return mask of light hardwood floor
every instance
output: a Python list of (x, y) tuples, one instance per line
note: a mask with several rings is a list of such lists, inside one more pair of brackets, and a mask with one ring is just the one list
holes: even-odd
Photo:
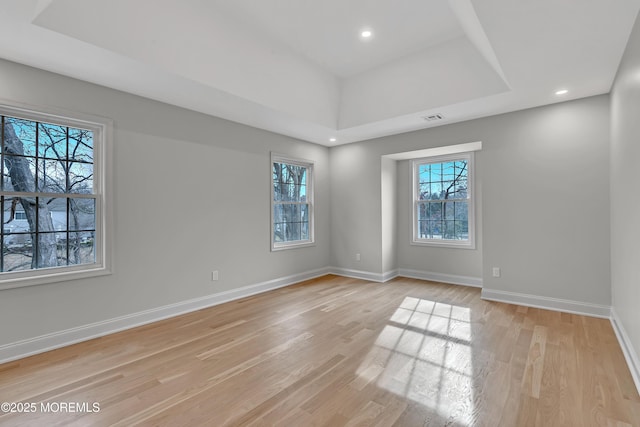
[[(333, 276), (326, 277), (181, 316), (10, 363), (0, 365), (0, 401), (36, 403), (37, 413), (0, 415), (0, 425), (69, 426), (81, 425), (152, 426), (368, 426), (640, 426), (640, 400), (608, 319), (594, 318), (480, 300), (480, 289), (401, 278), (382, 284)], [(50, 402), (98, 402), (100, 411), (91, 413), (42, 413), (40, 404)]]

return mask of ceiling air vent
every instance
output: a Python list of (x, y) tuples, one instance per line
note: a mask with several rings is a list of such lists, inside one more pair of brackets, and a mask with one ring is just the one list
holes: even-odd
[(434, 115), (424, 116), (423, 117), (424, 120), (429, 122), (431, 121), (435, 121), (444, 119), (444, 116), (441, 114), (432, 114)]

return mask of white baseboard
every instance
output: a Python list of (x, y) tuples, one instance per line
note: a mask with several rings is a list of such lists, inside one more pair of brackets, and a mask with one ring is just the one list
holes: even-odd
[(367, 271), (349, 269), (338, 267), (329, 267), (330, 273), (342, 276), (383, 283), (399, 276), (445, 283), (478, 287), (482, 287), (482, 278), (454, 275), (407, 269), (395, 269), (381, 274)]
[(614, 308), (612, 308), (611, 311), (611, 318), (610, 318), (612, 326), (621, 347), (628, 366), (638, 392), (640, 394), (640, 360), (623, 325)]
[(481, 277), (475, 277), (456, 275), (409, 269), (400, 268), (398, 271), (398, 276), (432, 281), (460, 285), (475, 287), (482, 287), (483, 282)]
[(383, 273), (382, 278), (383, 276), (383, 282), (386, 282), (399, 276), (400, 275), (398, 270), (396, 269), (395, 269)]
[(44, 335), (0, 346), (0, 363), (11, 361), (102, 336), (139, 326), (205, 308), (287, 286), (296, 283), (325, 275), (330, 273), (330, 268), (323, 268), (271, 280), (235, 289), (188, 300), (131, 314)]
[[(337, 267), (330, 267), (329, 269), (330, 273), (341, 276), (355, 278), (369, 281), (380, 282), (384, 282), (390, 279), (385, 279), (385, 275), (389, 273), (377, 273), (359, 270), (349, 269)], [(390, 272), (394, 274), (394, 272)]]
[(538, 308), (603, 318), (610, 318), (611, 314), (611, 307), (609, 306), (569, 300), (511, 292), (483, 288), (481, 295), (483, 299)]

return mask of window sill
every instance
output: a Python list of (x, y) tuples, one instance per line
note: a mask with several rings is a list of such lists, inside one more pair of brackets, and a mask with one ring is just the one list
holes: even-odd
[(410, 245), (416, 246), (435, 247), (453, 249), (469, 249), (473, 250), (476, 249), (475, 242), (465, 242), (455, 243), (455, 241), (431, 240), (412, 240)]
[(70, 268), (66, 268), (60, 271), (55, 271), (58, 269), (45, 269), (32, 271), (30, 275), (22, 275), (14, 273), (5, 273), (6, 276), (0, 274), (0, 290), (31, 286), (81, 279), (94, 277), (112, 274), (111, 270), (105, 267), (96, 265), (91, 267), (85, 267), (81, 269)]
[(315, 241), (302, 241), (300, 242), (283, 243), (273, 244), (271, 250), (272, 252), (277, 251), (306, 247), (315, 246)]

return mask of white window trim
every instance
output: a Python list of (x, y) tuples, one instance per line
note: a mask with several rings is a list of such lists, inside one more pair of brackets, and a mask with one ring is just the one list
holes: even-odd
[[(464, 152), (461, 153), (433, 156), (412, 160), (411, 174), (412, 190), (411, 202), (412, 206), (411, 237), (410, 245), (447, 248), (468, 249), (476, 249), (475, 236), (475, 175), (474, 152)], [(433, 163), (439, 163), (461, 159), (466, 159), (468, 163), (468, 187), (470, 190), (470, 197), (467, 199), (469, 208), (468, 217), (469, 239), (465, 241), (429, 239), (423, 239), (417, 238), (417, 211), (418, 207), (417, 196), (419, 191), (418, 182), (417, 169), (420, 164)]]
[[(295, 158), (271, 152), (270, 167), (269, 171), (270, 177), (269, 181), (270, 185), (270, 241), (271, 251), (278, 251), (313, 246), (315, 246), (315, 218), (314, 193), (315, 177), (314, 173), (315, 162), (308, 160)], [(303, 204), (309, 204), (309, 239), (305, 240), (289, 242), (274, 242), (274, 206), (273, 173), (273, 162), (285, 163), (305, 167), (307, 168), (307, 202)]]
[(113, 207), (111, 191), (112, 187), (112, 176), (111, 169), (113, 154), (113, 120), (84, 113), (71, 112), (61, 109), (49, 107), (34, 106), (9, 100), (0, 99), (0, 114), (35, 121), (55, 123), (90, 130), (94, 133), (94, 186), (96, 205), (96, 260), (94, 264), (39, 269), (16, 272), (6, 272), (0, 273), (0, 290), (80, 279), (111, 274), (113, 266)]

